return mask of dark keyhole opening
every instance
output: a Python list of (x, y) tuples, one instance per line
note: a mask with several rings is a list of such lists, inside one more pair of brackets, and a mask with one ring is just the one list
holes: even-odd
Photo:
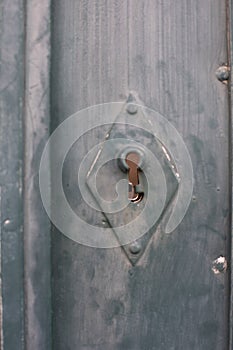
[(127, 154), (126, 158), (126, 162), (129, 168), (128, 171), (128, 180), (129, 184), (128, 188), (128, 197), (131, 202), (137, 203), (141, 201), (143, 197), (143, 193), (137, 191), (137, 187), (139, 184), (139, 169), (140, 155), (135, 152), (131, 152)]

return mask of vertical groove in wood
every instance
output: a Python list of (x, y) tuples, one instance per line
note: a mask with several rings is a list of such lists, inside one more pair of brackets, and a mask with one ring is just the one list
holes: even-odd
[[(25, 244), (24, 248), (25, 260), (25, 310), (26, 320), (25, 324), (26, 344), (26, 349), (32, 350), (51, 349), (51, 300), (50, 261), (50, 223), (42, 204), (39, 188), (39, 179), (38, 175), (41, 156), (46, 142), (49, 136), (50, 114), (50, 4), (50, 0), (33, 0), (27, 1), (26, 14), (27, 12), (26, 34), (26, 77), (25, 110), (24, 130), (25, 134), (24, 175), (24, 236)], [(50, 167), (48, 163), (48, 172)]]

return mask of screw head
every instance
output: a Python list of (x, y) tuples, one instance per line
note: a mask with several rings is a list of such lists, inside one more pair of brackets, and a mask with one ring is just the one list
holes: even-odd
[(136, 254), (140, 253), (140, 252), (142, 248), (141, 244), (138, 242), (137, 241), (133, 242), (130, 246), (129, 249), (132, 254)]
[(133, 104), (134, 103), (130, 103), (128, 104), (126, 109), (129, 114), (136, 114), (138, 110), (137, 105)]
[(216, 76), (219, 81), (223, 82), (229, 79), (230, 73), (229, 67), (225, 65), (223, 65), (219, 67), (216, 71)]

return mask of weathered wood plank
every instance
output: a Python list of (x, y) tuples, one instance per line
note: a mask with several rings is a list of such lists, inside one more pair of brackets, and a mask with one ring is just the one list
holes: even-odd
[[(229, 107), (230, 117), (230, 121), (229, 125), (231, 145), (230, 154), (231, 157), (230, 162), (230, 167), (231, 174), (230, 183), (232, 187), (233, 181), (232, 175), (233, 173), (233, 158), (232, 160), (233, 152), (233, 126), (232, 122), (233, 118), (233, 106), (232, 102), (233, 90), (233, 75), (232, 71), (233, 57), (233, 12), (232, 1), (228, 0), (227, 3), (227, 25), (228, 53), (229, 57), (228, 58), (228, 64), (231, 70), (230, 73), (229, 86), (230, 102)], [(233, 349), (233, 264), (232, 260), (233, 254), (233, 228), (232, 224), (233, 210), (233, 204), (232, 200), (233, 192), (233, 188), (231, 189), (231, 242), (229, 242), (231, 260), (231, 264), (230, 266), (231, 270), (230, 285), (230, 295), (229, 318), (229, 350)]]
[[(215, 275), (211, 269), (212, 261), (222, 254), (228, 258), (229, 230), (229, 149), (228, 128), (229, 122), (227, 86), (219, 82), (215, 76), (216, 68), (227, 60), (226, 23), (226, 2), (217, 0), (197, 1), (180, 0), (175, 2), (147, 1), (72, 1), (68, 3), (59, 0), (53, 3), (52, 72), (51, 92), (52, 96), (52, 123), (54, 127), (74, 112), (90, 105), (114, 101), (125, 101), (130, 90), (136, 91), (146, 106), (160, 111), (178, 130), (184, 138), (193, 160), (195, 182), (194, 197), (186, 217), (178, 229), (170, 235), (161, 235), (159, 243), (153, 240), (137, 266), (132, 267), (120, 248), (105, 250), (83, 247), (69, 240), (54, 229), (52, 241), (53, 293), (53, 340), (55, 349), (97, 349), (170, 350), (179, 349), (218, 350), (227, 348), (228, 296), (228, 274)], [(79, 160), (88, 148), (104, 138), (105, 130), (100, 130), (79, 141)], [(101, 224), (101, 216), (96, 214), (91, 216), (90, 211), (83, 215), (95, 224)]]
[(36, 350), (47, 349), (51, 349), (51, 310), (50, 251), (50, 223), (42, 204), (39, 189), (39, 167), (42, 151), (49, 136), (50, 118), (50, 104), (49, 106), (50, 87), (50, 0), (44, 0), (40, 1), (28, 1), (26, 8), (27, 17), (26, 36), (26, 60), (25, 113), (25, 120), (24, 134), (25, 146), (24, 179), (24, 238), (25, 266), (25, 313), (26, 317), (25, 324), (25, 338), (26, 348)]
[(0, 97), (0, 145), (1, 155), (0, 160), (1, 212), (1, 265), (2, 287), (3, 313), (2, 317), (3, 321), (3, 339), (1, 339), (1, 349), (24, 349), (24, 314), (23, 271), (23, 220), (22, 181), (23, 141), (22, 142), (23, 126), (24, 73), (24, 29), (25, 21), (23, 0), (2, 0), (0, 3), (0, 22), (1, 44), (0, 60), (1, 64)]

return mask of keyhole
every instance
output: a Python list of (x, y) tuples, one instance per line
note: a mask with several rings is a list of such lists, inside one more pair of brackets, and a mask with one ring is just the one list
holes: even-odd
[(129, 168), (128, 171), (128, 178), (129, 186), (128, 195), (128, 199), (133, 202), (139, 202), (143, 198), (143, 194), (142, 193), (138, 193), (137, 190), (136, 186), (140, 185), (139, 184), (139, 173), (138, 175), (139, 169), (140, 155), (135, 152), (131, 152), (127, 154), (126, 158), (126, 162)]

